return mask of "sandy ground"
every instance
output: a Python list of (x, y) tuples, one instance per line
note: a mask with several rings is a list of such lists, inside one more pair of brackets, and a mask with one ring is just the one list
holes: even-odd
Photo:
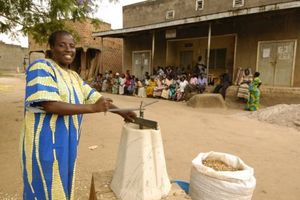
[[(300, 200), (300, 132), (293, 128), (258, 121), (241, 115), (244, 111), (229, 109), (195, 109), (187, 106), (182, 102), (173, 102), (159, 99), (159, 102), (148, 107), (145, 113), (145, 117), (159, 122), (163, 139), (168, 173), (171, 178), (190, 180), (191, 160), (201, 152), (215, 151), (228, 153), (239, 156), (247, 164), (254, 168), (257, 185), (254, 193), (253, 200)], [(0, 140), (0, 199), (21, 199), (22, 187), (19, 157), (19, 135), (22, 123), (24, 87), (24, 76), (0, 77), (0, 125), (1, 129)], [(86, 115), (83, 123), (82, 134), (79, 149), (76, 186), (76, 199), (88, 199), (92, 171), (110, 170), (114, 168), (123, 121), (120, 117), (110, 114), (92, 114)], [(144, 99), (133, 97), (104, 94), (113, 99), (115, 104), (121, 107), (138, 107), (141, 100), (149, 102), (154, 99)], [(87, 147), (98, 145), (97, 149), (91, 150)]]

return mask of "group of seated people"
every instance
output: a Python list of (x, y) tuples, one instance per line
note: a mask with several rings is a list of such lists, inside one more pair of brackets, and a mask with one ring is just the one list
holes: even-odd
[(166, 99), (179, 101), (184, 100), (185, 94), (190, 92), (201, 93), (205, 91), (207, 84), (207, 79), (205, 74), (201, 73), (197, 75), (196, 73), (190, 74), (183, 73), (179, 74), (173, 73), (170, 67), (164, 69), (159, 67), (157, 71), (156, 69), (151, 77), (147, 71), (141, 80), (133, 75), (132, 76), (128, 70), (124, 74), (114, 73), (111, 71), (106, 71), (104, 75), (99, 73), (95, 78), (91, 84), (91, 86), (102, 92), (109, 92), (114, 94), (127, 95), (132, 95), (140, 97), (149, 97), (162, 98)]
[[(131, 95), (141, 97), (147, 97), (160, 98), (178, 101), (186, 100), (191, 96), (187, 94), (201, 94), (205, 92), (208, 84), (207, 76), (205, 70), (197, 70), (187, 73), (183, 71), (179, 73), (171, 67), (161, 68), (163, 67), (158, 67), (151, 76), (146, 72), (141, 80), (133, 75), (130, 74), (129, 70), (121, 74), (110, 71), (106, 71), (105, 74), (98, 74), (90, 85), (100, 91), (123, 95)], [(255, 76), (252, 76), (251, 69), (247, 68), (248, 69), (239, 69), (235, 84), (239, 86), (238, 88), (237, 97), (244, 102), (248, 102), (255, 97), (257, 104), (259, 104), (259, 98), (260, 94), (251, 95), (251, 85), (254, 80)], [(222, 95), (225, 100), (227, 88), (232, 84), (230, 75), (226, 72), (220, 75), (220, 80), (213, 89), (213, 93), (218, 93)], [(258, 88), (254, 92), (259, 93)], [(259, 72), (256, 76), (258, 78)]]
[[(133, 75), (131, 75), (129, 71), (121, 74), (106, 71), (104, 75), (100, 74), (97, 75), (91, 85), (93, 87), (99, 91), (123, 95), (131, 95), (141, 97), (147, 97), (160, 98), (178, 101), (187, 100), (191, 93), (200, 94), (206, 91), (207, 85), (209, 85), (205, 71), (205, 68), (198, 68), (204, 65), (195, 66), (195, 70), (187, 73), (183, 70), (178, 70), (178, 68), (166, 67), (167, 68), (158, 67), (150, 77), (148, 71), (141, 80)], [(247, 110), (257, 110), (259, 107), (260, 92), (259, 87), (261, 85), (261, 81), (259, 78), (259, 72), (255, 72), (252, 77), (251, 68), (246, 69), (239, 69), (236, 78), (235, 85), (238, 85), (237, 97), (241, 100), (247, 103)], [(220, 75), (220, 80), (213, 89), (213, 93), (218, 93), (222, 95), (225, 100), (227, 88), (232, 84), (231, 77), (227, 71)]]
[(202, 93), (204, 92), (207, 85), (207, 79), (203, 76), (205, 75), (201, 74), (198, 76), (195, 74), (191, 76), (181, 75), (174, 77), (171, 75), (165, 76), (167, 75), (159, 76), (161, 75), (153, 76), (148, 76), (145, 80), (145, 86), (146, 96), (149, 97), (157, 97), (171, 100), (180, 101), (185, 99), (185, 94), (193, 92), (198, 93)]

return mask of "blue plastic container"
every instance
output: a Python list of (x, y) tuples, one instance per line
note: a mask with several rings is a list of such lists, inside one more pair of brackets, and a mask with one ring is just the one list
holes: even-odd
[(181, 189), (184, 190), (187, 195), (189, 192), (189, 187), (190, 183), (186, 181), (182, 180), (171, 180), (171, 183), (175, 183), (179, 186), (180, 186)]

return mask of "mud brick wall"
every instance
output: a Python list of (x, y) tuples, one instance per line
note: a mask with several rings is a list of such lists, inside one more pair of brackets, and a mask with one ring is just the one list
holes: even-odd
[[(7, 43), (0, 42), (0, 70), (11, 71), (18, 71), (22, 72), (23, 71), (24, 63), (24, 58), (26, 58), (27, 58), (28, 53), (28, 49), (17, 45), (5, 44)], [(25, 63), (26, 62), (28, 61), (25, 59)]]

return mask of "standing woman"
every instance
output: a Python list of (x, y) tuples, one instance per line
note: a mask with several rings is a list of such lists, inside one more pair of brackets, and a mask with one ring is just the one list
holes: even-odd
[(249, 86), (252, 81), (253, 78), (251, 72), (250, 73), (250, 68), (246, 68), (243, 72), (243, 74), (238, 84), (239, 85), (237, 95), (238, 98), (245, 101), (246, 103), (249, 98)]
[[(82, 114), (88, 113), (105, 112), (110, 108), (116, 108), (109, 99), (104, 98), (100, 93), (93, 89), (81, 79), (77, 73), (69, 69), (70, 65), (73, 61), (76, 53), (74, 40), (71, 34), (65, 31), (56, 31), (50, 36), (48, 41), (51, 51), (51, 59), (43, 59), (33, 62), (28, 68), (26, 72), (26, 89), (25, 104), (24, 125), (21, 137), (21, 150), (23, 181), (24, 190), (22, 199), (29, 200), (33, 199), (38, 200), (56, 199), (65, 200), (74, 199), (74, 194), (75, 172), (77, 153), (77, 148), (80, 136), (80, 127), (82, 120)], [(132, 121), (135, 117), (135, 113), (129, 112), (127, 113), (116, 113), (123, 117), (126, 121)]]
[(254, 78), (250, 85), (249, 86), (249, 95), (250, 93), (246, 107), (246, 110), (253, 111), (255, 111), (259, 109), (260, 103), (260, 97), (261, 93), (259, 88), (262, 83), (262, 82), (259, 77), (260, 75), (260, 73), (259, 72), (255, 72), (253, 78)]

